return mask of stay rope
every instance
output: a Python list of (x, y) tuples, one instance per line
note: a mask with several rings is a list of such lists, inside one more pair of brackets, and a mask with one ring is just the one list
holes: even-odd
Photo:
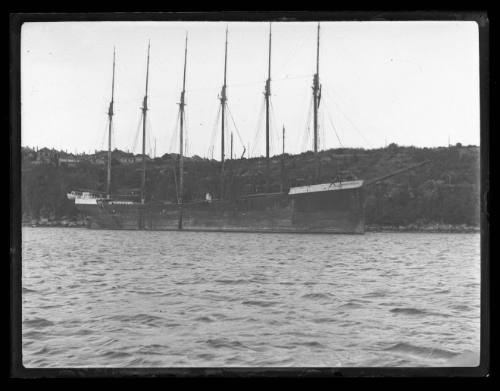
[(240, 133), (237, 127), (233, 116), (230, 110), (228, 105), (226, 103), (226, 107), (227, 109), (233, 124), (235, 130), (238, 137), (243, 148), (245, 148), (245, 145)]
[(132, 152), (135, 154), (137, 150), (137, 145), (139, 137), (141, 124), (142, 124), (143, 114), (141, 110), (139, 121), (136, 128), (134, 140), (132, 146)]
[(344, 117), (351, 125), (358, 135), (363, 139), (367, 146), (371, 148), (371, 144), (351, 119), (345, 113), (341, 108), (339, 104), (333, 97), (330, 93), (328, 88), (326, 88), (326, 90), (327, 94), (330, 99), (337, 107), (340, 112)]
[(171, 136), (168, 148), (168, 152), (172, 153), (176, 153), (176, 144), (178, 136), (179, 125), (180, 121), (180, 111), (178, 111), (176, 120), (173, 127), (172, 136)]
[(308, 150), (307, 149), (307, 147), (310, 140), (310, 133), (311, 135), (310, 128), (310, 124), (312, 115), (313, 103), (313, 98), (311, 95), (309, 106), (308, 113), (306, 118), (305, 125), (306, 130), (303, 135), (302, 142), (300, 146), (300, 151)]
[(258, 140), (259, 140), (262, 128), (261, 126), (262, 124), (265, 102), (263, 99), (261, 106), (261, 107), (258, 118), (257, 127), (253, 141), (251, 146), (252, 156), (255, 156), (256, 151), (258, 151), (258, 144), (259, 146)]
[(215, 137), (216, 137), (219, 120), (219, 118), (221, 114), (221, 107), (222, 106), (218, 105), (218, 109), (213, 124), (212, 131), (210, 139), (209, 147), (207, 152), (208, 154), (207, 158), (212, 158), (213, 156), (215, 141)]

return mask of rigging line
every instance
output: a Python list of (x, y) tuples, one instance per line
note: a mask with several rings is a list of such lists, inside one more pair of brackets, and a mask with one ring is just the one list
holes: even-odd
[(211, 154), (212, 154), (214, 149), (215, 139), (217, 132), (219, 120), (221, 113), (221, 107), (222, 106), (218, 105), (218, 108), (212, 128), (211, 136), (210, 137), (210, 141), (208, 149), (208, 158), (211, 158)]
[(146, 134), (146, 138), (149, 154), (151, 158), (152, 156), (152, 138), (154, 138), (154, 136), (152, 130), (151, 116), (147, 116), (146, 121), (146, 127), (147, 131)]
[(137, 125), (135, 133), (134, 141), (132, 145), (132, 153), (136, 154), (135, 153), (137, 146), (139, 136), (140, 132), (140, 128), (142, 121), (143, 115), (141, 110), (141, 112), (138, 124)]
[(335, 127), (330, 114), (328, 110), (323, 110), (327, 112), (327, 116), (338, 141), (341, 148), (345, 148), (344, 147), (341, 141), (337, 131), (336, 127)]
[(187, 111), (185, 108), (184, 113), (184, 145), (183, 154), (186, 158), (187, 157), (189, 150), (189, 144), (188, 131), (189, 127)]
[(266, 101), (262, 100), (257, 125), (256, 131), (255, 132), (253, 141), (251, 146), (252, 156), (255, 156), (255, 152), (258, 151), (258, 144), (259, 146), (258, 140), (262, 130), (263, 112), (264, 112), (265, 102)]
[(100, 118), (102, 122), (98, 129), (102, 129), (96, 133), (94, 137), (94, 143), (93, 141), (94, 149), (98, 148), (101, 150), (103, 150), (107, 138), (109, 119), (107, 111), (106, 110), (106, 115)]
[(310, 145), (309, 144), (309, 140), (311, 137), (310, 124), (308, 124), (306, 130), (305, 134), (305, 138), (303, 141), (301, 151), (307, 151), (311, 149), (307, 147)]
[(180, 119), (179, 121), (180, 115), (180, 111), (178, 111), (177, 114), (176, 120), (174, 124), (172, 133), (169, 144), (168, 145), (168, 150), (166, 150), (170, 153), (174, 153), (175, 151), (175, 147), (178, 134), (178, 130)]
[(276, 119), (275, 110), (272, 101), (270, 101), (271, 115), (270, 128), (270, 132), (272, 136), (270, 137), (271, 141), (271, 146), (276, 147), (276, 145), (279, 145), (279, 132), (271, 132), (272, 129), (275, 129)]
[(104, 122), (103, 130), (101, 132), (101, 139), (99, 144), (96, 144), (99, 146), (100, 150), (103, 150), (104, 146), (105, 139), (107, 139), (106, 137), (107, 129), (109, 121), (109, 119)]
[[(265, 100), (262, 100), (261, 110), (260, 111), (258, 123), (257, 133), (255, 139), (253, 140), (254, 154), (256, 157), (261, 155), (265, 153), (265, 143), (262, 136), (265, 130), (265, 126), (263, 126), (263, 125), (265, 118)], [(261, 147), (264, 150), (260, 150)]]
[(272, 153), (274, 145), (273, 134), (273, 130), (272, 132), (273, 126), (273, 120), (271, 111), (271, 107), (270, 106), (269, 125), (269, 158), (272, 158)]
[(318, 112), (317, 131), (317, 137), (318, 147), (318, 151), (321, 151), (321, 148), (322, 144), (324, 141), (322, 137), (323, 137), (323, 131), (322, 114), (323, 110), (318, 107)]
[(328, 96), (337, 107), (338, 109), (344, 117), (348, 120), (356, 132), (361, 136), (368, 146), (369, 147), (371, 148), (371, 144), (361, 132), (351, 119), (349, 118), (341, 108), (339, 104), (332, 96), (329, 92), (329, 88), (325, 88)]
[(237, 127), (233, 116), (232, 113), (229, 108), (227, 104), (226, 103), (226, 107), (227, 109), (235, 129), (239, 139), (243, 147), (245, 146), (244, 143), (244, 142), (239, 131)]
[(113, 147), (117, 144), (115, 140), (115, 124), (116, 123), (112, 122), (111, 127), (111, 151), (113, 151)]
[[(299, 79), (305, 78), (309, 78), (314, 75), (312, 74), (309, 74), (305, 75), (300, 75), (277, 78), (273, 78), (273, 82), (282, 82), (280, 81)], [(265, 79), (260, 81), (255, 81), (243, 83), (226, 84), (228, 89), (230, 88), (243, 86), (254, 85), (265, 83)], [(219, 87), (206, 87), (208, 88), (190, 89), (186, 89), (186, 93), (189, 92), (189, 93), (207, 91), (217, 91), (221, 88)]]
[(340, 107), (337, 103), (337, 106), (339, 110), (352, 126), (354, 129), (358, 134), (364, 140), (367, 145), (367, 146), (371, 148), (371, 144), (368, 140), (361, 132), (359, 129), (354, 123), (345, 113)]
[(285, 77), (277, 78), (273, 78), (273, 83), (276, 82), (280, 82), (289, 80), (293, 80), (300, 79), (309, 78), (313, 76), (313, 74), (309, 74), (307, 75), (303, 75), (291, 77)]
[(287, 55), (287, 60), (284, 62), (282, 66), (277, 69), (279, 69), (277, 73), (279, 74), (280, 73), (288, 66), (291, 61), (296, 55), (298, 51), (303, 45), (305, 41), (306, 37), (304, 36), (303, 36), (301, 41), (296, 44), (295, 47), (290, 50), (289, 54), (292, 53), (292, 55), (288, 56)]
[(322, 108), (320, 111), (320, 119), (321, 117), (320, 126), (321, 137), (320, 140), (320, 150), (326, 150), (327, 143), (326, 142), (325, 122), (325, 118), (324, 111)]
[(215, 148), (215, 139), (217, 135), (218, 131), (219, 122), (221, 117), (221, 106), (219, 105), (217, 110), (217, 114), (216, 114), (214, 123), (213, 124), (212, 131), (209, 148), (211, 151), (209, 149), (209, 156), (213, 157), (214, 150)]
[[(228, 115), (225, 118), (225, 128), (224, 126), (225, 132), (225, 140), (229, 141), (231, 136), (231, 133), (228, 125), (229, 125)], [(228, 148), (230, 148), (229, 142), (226, 142), (225, 145), (226, 152)], [(228, 157), (229, 155), (229, 151), (227, 155)]]
[(308, 112), (305, 123), (306, 132), (303, 133), (302, 143), (300, 145), (300, 151), (308, 150), (308, 148), (307, 148), (310, 136), (310, 124), (312, 117), (313, 98), (311, 95), (310, 99)]
[[(219, 113), (220, 111), (220, 102), (218, 102), (218, 98), (216, 101), (215, 99), (208, 113), (213, 113), (217, 111), (217, 112), (214, 118), (214, 122), (210, 122), (206, 124), (209, 125), (213, 125), (207, 129), (211, 129), (210, 138), (210, 140), (214, 139), (215, 136), (213, 135), (214, 129), (217, 126)], [(200, 127), (202, 127), (202, 130), (205, 125), (204, 122), (200, 123)], [(208, 146), (208, 150), (210, 150), (210, 146), (213, 142), (212, 140)]]
[[(321, 112), (318, 107), (317, 118), (317, 140), (318, 152), (321, 151), (321, 144), (322, 140), (321, 135)], [(313, 136), (314, 138), (314, 135)]]

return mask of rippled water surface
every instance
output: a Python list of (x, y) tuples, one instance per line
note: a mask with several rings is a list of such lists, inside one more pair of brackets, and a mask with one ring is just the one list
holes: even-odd
[(24, 227), (23, 231), (22, 300), (23, 364), (28, 367), (272, 366), (474, 366), (479, 364), (480, 294), (480, 253), (479, 234), (368, 233), (363, 236), (275, 234), (110, 231), (79, 229)]

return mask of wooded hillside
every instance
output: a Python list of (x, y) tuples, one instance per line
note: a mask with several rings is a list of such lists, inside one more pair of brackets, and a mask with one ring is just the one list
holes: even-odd
[[(479, 225), (479, 148), (475, 146), (460, 146), (432, 148), (400, 147), (393, 144), (385, 148), (367, 150), (361, 149), (332, 149), (320, 152), (317, 159), (311, 151), (297, 155), (285, 155), (283, 162), (281, 156), (273, 157), (270, 164), (271, 178), (269, 191), (279, 191), (294, 186), (332, 181), (339, 176), (351, 175), (361, 179), (370, 180), (425, 160), (431, 160), (429, 164), (366, 187), (366, 223), (378, 225), (400, 225), (433, 223)], [(56, 159), (49, 162), (35, 162), (27, 149), (23, 149), (22, 174), (22, 208), (24, 221), (44, 217), (51, 219), (77, 218), (77, 211), (73, 203), (66, 198), (66, 193), (72, 190), (82, 189), (105, 190), (106, 178), (106, 166), (85, 161), (69, 165)], [(265, 191), (265, 172), (266, 164), (264, 158), (226, 160), (224, 180), (225, 198)], [(204, 199), (207, 192), (218, 198), (221, 190), (220, 162), (195, 157), (185, 158), (184, 201)], [(178, 155), (167, 155), (148, 161), (146, 192), (150, 198), (176, 202)], [(120, 193), (139, 188), (142, 163), (123, 163), (113, 158), (112, 165), (112, 193)], [(113, 151), (114, 156), (121, 151)]]

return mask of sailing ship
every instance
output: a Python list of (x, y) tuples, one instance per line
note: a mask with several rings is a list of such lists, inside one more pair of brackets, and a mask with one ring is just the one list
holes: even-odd
[[(415, 167), (415, 165), (367, 182), (358, 179), (336, 180), (332, 182), (293, 187), (277, 192), (269, 192), (270, 162), (270, 139), (271, 54), (272, 32), (270, 23), (269, 32), (268, 74), (264, 92), (266, 113), (265, 117), (266, 165), (266, 191), (230, 199), (223, 198), (225, 159), (225, 121), (227, 98), (226, 89), (228, 28), (226, 32), (223, 85), (220, 93), (221, 115), (221, 197), (214, 200), (208, 192), (204, 200), (183, 202), (185, 97), (188, 38), (186, 33), (184, 56), (183, 81), (179, 104), (179, 154), (177, 203), (155, 200), (146, 200), (145, 188), (146, 178), (146, 128), (150, 51), (149, 42), (147, 52), (145, 93), (142, 108), (142, 170), (140, 199), (125, 199), (111, 195), (111, 131), (113, 116), (115, 57), (113, 52), (113, 72), (111, 100), (108, 112), (109, 122), (107, 180), (106, 193), (91, 191), (73, 191), (66, 196), (75, 201), (76, 208), (87, 218), (88, 228), (144, 230), (176, 230), (254, 232), (329, 233), (363, 234), (365, 230), (364, 186)], [(317, 25), (317, 48), (316, 71), (313, 77), (313, 153), (318, 156), (318, 110), (321, 98), (321, 86), (319, 76), (320, 23)], [(284, 131), (283, 127), (283, 154), (284, 150)]]

